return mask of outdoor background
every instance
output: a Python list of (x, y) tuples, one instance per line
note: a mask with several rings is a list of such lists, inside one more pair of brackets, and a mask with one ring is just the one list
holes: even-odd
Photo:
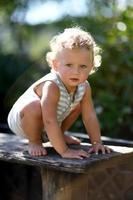
[[(133, 54), (133, 0), (78, 0), (19, 0), (0, 0), (0, 119), (1, 127), (6, 124), (7, 115), (12, 105), (15, 101), (29, 85), (42, 76), (46, 74), (50, 70), (45, 60), (45, 55), (49, 48), (49, 40), (56, 34), (63, 31), (65, 27), (80, 26), (91, 33), (102, 49), (102, 64), (98, 71), (88, 78), (92, 88), (94, 104), (100, 123), (103, 136), (133, 140)], [(80, 117), (71, 130), (75, 132), (85, 132), (85, 130)]]

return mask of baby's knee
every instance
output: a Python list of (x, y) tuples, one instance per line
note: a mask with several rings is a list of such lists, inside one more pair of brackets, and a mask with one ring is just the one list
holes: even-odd
[(42, 114), (41, 109), (41, 105), (39, 100), (35, 100), (37, 101), (34, 101), (30, 103), (23, 108), (20, 113), (21, 118), (25, 115), (29, 115), (34, 116), (41, 117)]

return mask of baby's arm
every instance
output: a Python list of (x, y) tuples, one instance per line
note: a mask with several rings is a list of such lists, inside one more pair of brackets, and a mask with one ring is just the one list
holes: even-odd
[(97, 154), (99, 150), (103, 152), (101, 153), (105, 153), (106, 150), (109, 154), (110, 153), (110, 149), (107, 147), (103, 145), (102, 146), (101, 137), (100, 128), (98, 120), (96, 114), (93, 104), (92, 98), (91, 95), (91, 89), (88, 83), (86, 86), (86, 91), (81, 104), (82, 114), (83, 121), (85, 125), (86, 130), (89, 136), (93, 147), (89, 152), (95, 151)]
[(62, 157), (71, 158), (79, 158), (86, 157), (88, 156), (86, 152), (82, 150), (75, 150), (69, 149), (64, 139), (64, 136), (58, 123), (57, 118), (57, 107), (59, 99), (59, 94), (60, 96), (59, 90), (55, 83), (48, 81), (44, 84), (43, 88), (42, 97), (41, 99), (42, 113), (44, 125), (46, 131), (49, 139), (51, 143), (55, 149)]

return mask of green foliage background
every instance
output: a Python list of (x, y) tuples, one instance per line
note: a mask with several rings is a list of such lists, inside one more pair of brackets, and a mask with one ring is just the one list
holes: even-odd
[[(102, 49), (102, 65), (98, 71), (89, 77), (89, 81), (91, 85), (93, 93), (93, 97), (96, 110), (101, 125), (102, 135), (129, 139), (133, 139), (133, 94), (132, 90), (133, 86), (133, 28), (132, 24), (133, 20), (133, 6), (128, 6), (125, 10), (121, 11), (118, 9), (116, 1), (109, 1), (110, 3), (103, 1), (88, 1), (93, 3), (93, 11), (89, 13), (92, 9), (88, 3), (88, 15), (79, 17), (65, 16), (61, 19), (55, 22), (42, 24), (33, 26), (16, 22), (12, 22), (10, 16), (14, 9), (18, 5), (24, 9), (26, 9), (27, 1), (23, 1), (24, 4), (20, 4), (20, 1), (7, 1), (7, 4), (0, 3), (0, 15), (2, 20), (0, 22), (1, 28), (0, 28), (4, 36), (0, 36), (0, 43), (1, 47), (0, 54), (0, 78), (1, 116), (0, 122), (6, 121), (7, 114), (12, 104), (25, 89), (34, 81), (48, 72), (49, 68), (45, 60), (45, 53), (47, 53), (49, 41), (51, 37), (64, 29), (64, 28), (76, 25), (80, 26), (91, 33)], [(79, 132), (85, 132), (80, 117), (71, 130)], [(103, 9), (109, 9), (112, 13), (111, 17), (103, 15)], [(94, 2), (96, 3), (94, 8)]]

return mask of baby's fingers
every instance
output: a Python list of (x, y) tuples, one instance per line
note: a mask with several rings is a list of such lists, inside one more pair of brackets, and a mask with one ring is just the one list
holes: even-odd
[(82, 150), (79, 150), (69, 149), (64, 153), (63, 152), (62, 157), (67, 158), (73, 158), (82, 159), (88, 157), (89, 157), (89, 155), (86, 151)]
[(110, 153), (114, 151), (110, 148), (106, 146), (105, 145), (105, 149), (107, 153)]
[(112, 151), (109, 147), (105, 146), (102, 146), (100, 150), (101, 150), (102, 154), (109, 153), (113, 152)]
[(100, 150), (101, 150), (102, 154), (105, 154), (106, 153), (105, 146), (102, 146)]
[(99, 144), (96, 145), (92, 147), (88, 150), (88, 153), (95, 153), (96, 155), (100, 152), (103, 154), (107, 153), (111, 153), (113, 150), (110, 148), (106, 146)]
[(84, 156), (76, 155), (78, 156), (76, 156), (73, 158), (80, 159), (84, 159)]
[(82, 150), (80, 150), (79, 153), (80, 156), (85, 157), (89, 157), (90, 156), (86, 151)]
[(91, 147), (88, 151), (88, 153), (94, 153), (95, 151), (93, 147)]

